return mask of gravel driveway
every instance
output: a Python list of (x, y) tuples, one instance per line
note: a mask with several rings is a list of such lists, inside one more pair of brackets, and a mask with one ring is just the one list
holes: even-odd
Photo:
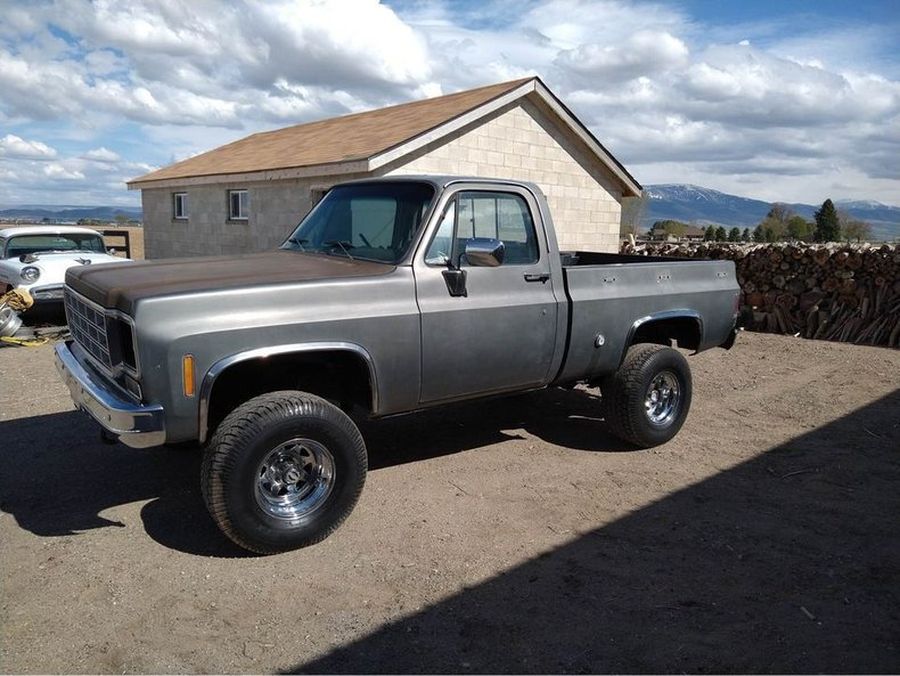
[(743, 334), (732, 352), (715, 350), (690, 358), (695, 382), (694, 407), (677, 439), (652, 451), (634, 451), (607, 435), (593, 390), (549, 391), (450, 408), (366, 425), (372, 472), (355, 513), (333, 537), (312, 548), (273, 557), (252, 557), (231, 546), (211, 523), (198, 494), (199, 454), (165, 449), (139, 451), (100, 443), (95, 425), (73, 409), (52, 365), (51, 348), (0, 348), (0, 671), (7, 672), (408, 672), (900, 672), (900, 352), (758, 334)]

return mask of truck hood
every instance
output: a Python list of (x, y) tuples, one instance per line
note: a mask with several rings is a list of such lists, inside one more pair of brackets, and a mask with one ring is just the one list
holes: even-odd
[(104, 307), (115, 308), (132, 316), (136, 302), (155, 297), (308, 281), (385, 275), (396, 269), (392, 265), (328, 255), (279, 250), (271, 252), (235, 256), (164, 259), (156, 261), (133, 262), (125, 265), (83, 266), (69, 269), (66, 274), (66, 284), (79, 294)]

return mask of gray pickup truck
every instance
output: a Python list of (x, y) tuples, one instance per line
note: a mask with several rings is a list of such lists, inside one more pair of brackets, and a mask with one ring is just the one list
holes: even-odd
[(584, 383), (600, 386), (606, 421), (614, 435), (645, 448), (671, 439), (683, 425), (691, 400), (691, 375), (680, 348), (696, 352), (734, 342), (739, 292), (733, 262), (684, 260), (559, 251), (546, 199), (535, 185), (513, 181), (427, 176), (358, 181), (335, 186), (276, 251), (241, 256), (192, 258), (71, 268), (66, 277), (65, 304), (72, 340), (56, 347), (56, 362), (76, 405), (99, 422), (105, 437), (135, 448), (190, 443), (204, 446), (200, 488), (212, 517), (227, 536), (245, 549), (268, 554), (312, 544), (328, 536), (351, 512), (364, 486), (368, 451), (352, 416), (385, 417), (478, 397)]

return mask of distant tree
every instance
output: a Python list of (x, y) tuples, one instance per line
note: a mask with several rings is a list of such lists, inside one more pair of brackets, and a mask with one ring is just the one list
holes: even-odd
[(814, 216), (816, 225), (815, 230), (815, 240), (819, 242), (825, 242), (838, 241), (840, 237), (840, 225), (837, 213), (833, 203), (830, 199), (826, 199), (823, 203), (821, 208), (815, 212)]
[(115, 214), (115, 219), (116, 223), (121, 226), (127, 223), (128, 219), (127, 215), (121, 212)]
[(703, 236), (704, 241), (714, 241), (716, 234), (716, 229), (714, 225), (709, 225), (704, 232), (704, 238)]
[(649, 198), (645, 189), (639, 197), (630, 197), (623, 199), (621, 214), (620, 235), (627, 237), (630, 233), (637, 237)]
[(787, 205), (780, 203), (774, 203), (761, 223), (764, 231), (769, 231), (772, 233), (766, 237), (766, 241), (777, 241), (783, 239), (787, 233), (787, 224), (794, 214)]
[(765, 232), (762, 225), (760, 224), (756, 226), (753, 232), (753, 241), (759, 243), (765, 242), (766, 240)]
[(724, 227), (720, 226), (715, 229), (715, 241), (726, 241), (728, 236), (726, 231)]
[(741, 232), (739, 228), (733, 226), (728, 234), (728, 242), (739, 242), (741, 238)]
[(751, 240), (752, 236), (750, 231), (749, 228), (744, 228), (744, 229), (741, 236), (741, 241), (746, 242), (752, 241)]
[(689, 225), (680, 221), (669, 219), (654, 222), (652, 229), (655, 230), (663, 229), (668, 235), (676, 237), (681, 237)]
[(801, 216), (795, 215), (788, 220), (786, 228), (786, 234), (788, 238), (794, 240), (809, 241), (813, 233), (813, 224), (809, 222)]
[(837, 209), (838, 218), (840, 224), (841, 238), (847, 241), (854, 241), (859, 242), (865, 240), (870, 239), (872, 235), (872, 229), (869, 223), (853, 216), (848, 212), (842, 209)]
[(775, 202), (771, 207), (766, 217), (768, 219), (775, 220), (785, 224), (794, 214), (794, 213), (787, 204)]

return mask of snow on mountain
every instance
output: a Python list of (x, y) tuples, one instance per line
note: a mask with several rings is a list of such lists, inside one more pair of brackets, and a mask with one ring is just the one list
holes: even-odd
[[(766, 215), (772, 206), (769, 202), (742, 197), (690, 184), (657, 184), (644, 186), (649, 198), (642, 219), (642, 225), (648, 227), (658, 220), (673, 219), (699, 225), (715, 224), (731, 227), (755, 227)], [(900, 238), (900, 207), (892, 206), (869, 200), (836, 200), (835, 205), (855, 217), (871, 223), (874, 237), (881, 239), (891, 239)], [(793, 211), (810, 220), (820, 205), (796, 203), (788, 205)]]

